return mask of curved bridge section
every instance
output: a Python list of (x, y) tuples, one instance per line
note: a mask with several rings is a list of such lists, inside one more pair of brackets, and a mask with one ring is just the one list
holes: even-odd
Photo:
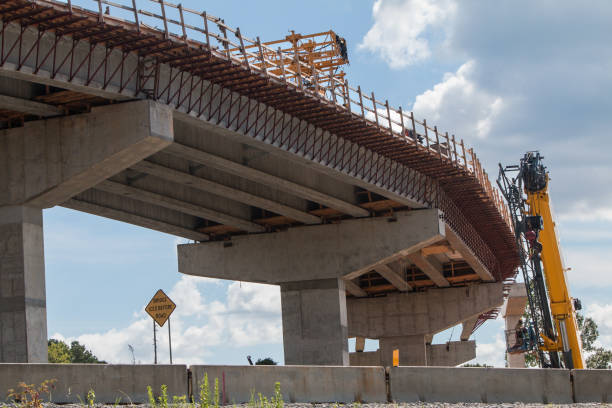
[[(159, 0), (135, 1), (92, 0), (92, 11), (64, 2), (41, 0), (5, 0), (0, 5), (0, 121), (6, 129), (0, 141), (0, 157), (6, 163), (5, 194), (0, 196), (0, 206), (43, 208), (61, 205), (201, 241), (220, 263), (231, 246), (249, 249), (235, 254), (258, 262), (264, 249), (260, 242), (271, 239), (277, 249), (292, 242), (315, 255), (332, 247), (338, 251), (332, 267), (317, 266), (322, 284), (295, 285), (308, 274), (289, 279), (276, 264), (281, 276), (244, 269), (250, 280), (280, 284), (286, 299), (303, 290), (345, 291), (357, 298), (436, 287), (463, 286), (477, 282), (511, 282), (517, 262), (517, 251), (507, 210), (472, 149), (453, 136), (347, 82), (325, 76), (295, 55), (270, 48), (225, 24), (223, 19)], [(401, 241), (380, 246), (378, 253), (353, 252), (361, 245), (342, 248), (337, 239), (359, 235), (364, 240), (382, 241), (383, 234)], [(182, 248), (182, 272), (211, 276), (196, 248)], [(496, 304), (491, 300), (465, 314), (466, 332), (477, 326)], [(20, 210), (12, 213), (10, 225), (29, 223), (38, 216)], [(378, 222), (385, 219), (403, 227), (392, 228)], [(419, 340), (430, 335), (429, 329), (419, 329)], [(281, 238), (257, 238), (273, 231)], [(346, 337), (346, 311), (340, 337)], [(301, 245), (304, 235), (316, 241)], [(424, 239), (407, 245), (419, 233)], [(228, 270), (234, 280), (242, 276)], [(347, 262), (349, 256), (364, 262)], [(185, 260), (198, 259), (196, 267)]]

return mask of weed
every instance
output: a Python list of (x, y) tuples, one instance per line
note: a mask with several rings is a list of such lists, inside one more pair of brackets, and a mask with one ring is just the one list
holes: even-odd
[(129, 401), (129, 405), (132, 406), (134, 405), (132, 399), (124, 392), (120, 390), (117, 390), (121, 393), (126, 397), (127, 401)]
[(173, 396), (172, 399), (172, 406), (174, 407), (183, 408), (187, 406), (187, 396), (185, 395), (181, 395), (183, 396)]
[(153, 391), (151, 386), (147, 386), (147, 392), (149, 404), (150, 404), (152, 408), (156, 408), (157, 406), (157, 404), (155, 398), (153, 394)]
[(158, 398), (160, 408), (168, 408), (168, 402), (167, 385), (163, 384), (162, 384), (160, 388), (161, 388), (161, 394)]
[(87, 402), (89, 407), (92, 408), (95, 404), (95, 393), (93, 389), (89, 389), (86, 396)]
[(218, 378), (215, 378), (214, 385), (214, 408), (219, 408), (219, 383)]
[(249, 408), (256, 408), (255, 395), (255, 389), (251, 389), (250, 392), (250, 399), (248, 405)]
[(273, 408), (282, 408), (284, 407), (284, 403), (283, 398), (281, 393), (280, 382), (276, 382), (275, 385), (274, 391), (274, 395), (271, 399), (271, 402), (273, 406)]
[(113, 403), (113, 408), (118, 408), (119, 405), (122, 399), (122, 397), (117, 397), (115, 400), (114, 405)]
[(207, 372), (206, 374), (205, 372), (203, 381), (200, 385), (200, 402), (201, 408), (209, 408), (210, 406), (210, 393)]
[(24, 382), (20, 382), (18, 386), (21, 390), (9, 389), (7, 397), (13, 399), (14, 403), (23, 408), (42, 408), (42, 401), (41, 394), (47, 394), (50, 396), (51, 391), (54, 387), (56, 379), (44, 380), (37, 388), (34, 384), (25, 384)]

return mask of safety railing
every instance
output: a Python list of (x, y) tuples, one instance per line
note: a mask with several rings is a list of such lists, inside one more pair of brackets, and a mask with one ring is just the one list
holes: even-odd
[[(397, 109), (391, 107), (388, 101), (377, 100), (373, 92), (368, 93), (349, 85), (348, 80), (324, 74), (295, 54), (266, 46), (259, 37), (252, 39), (243, 35), (239, 28), (231, 28), (221, 18), (162, 0), (36, 0), (38, 4), (60, 3), (67, 4), (69, 8), (80, 7), (97, 14), (100, 22), (107, 20), (135, 24), (138, 30), (155, 30), (162, 33), (166, 38), (184, 42), (197, 48), (204, 46), (216, 57), (230, 61), (249, 70), (258, 72), (275, 80), (292, 86), (338, 109), (345, 110), (359, 117), (382, 132), (400, 139), (446, 164), (462, 170), (476, 178), (509, 227), (512, 225), (508, 210), (497, 189), (493, 187), (486, 173), (472, 148), (467, 148), (463, 141), (448, 133), (415, 118), (413, 112), (404, 112), (401, 107)], [(95, 11), (86, 5), (93, 3), (97, 6)], [(138, 8), (145, 3), (148, 8)]]

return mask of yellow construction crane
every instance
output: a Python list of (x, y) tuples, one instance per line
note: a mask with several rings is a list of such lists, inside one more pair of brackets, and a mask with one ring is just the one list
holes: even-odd
[[(537, 152), (527, 152), (518, 166), (500, 167), (500, 175), (498, 183), (508, 203), (513, 219), (516, 237), (519, 245), (522, 262), (520, 267), (523, 273), (528, 293), (531, 339), (525, 339), (523, 346), (511, 351), (524, 352), (535, 349), (539, 354), (541, 366), (548, 367), (584, 368), (581, 346), (581, 340), (576, 319), (576, 310), (581, 310), (580, 302), (570, 297), (565, 268), (563, 263), (548, 194), (549, 174), (542, 163), (543, 157)], [(511, 179), (505, 174), (510, 171), (518, 171), (518, 175)], [(563, 365), (559, 358), (559, 352), (563, 357)], [(546, 351), (548, 359), (543, 358)]]

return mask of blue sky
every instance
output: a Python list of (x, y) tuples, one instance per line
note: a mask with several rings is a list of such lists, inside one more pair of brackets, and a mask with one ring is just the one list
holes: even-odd
[[(391, 105), (415, 111), (416, 116), (457, 135), (475, 148), (490, 175), (497, 176), (497, 163), (516, 163), (526, 150), (541, 149), (551, 172), (551, 195), (554, 203), (573, 296), (581, 298), (587, 312), (600, 324), (601, 344), (612, 348), (612, 276), (606, 256), (612, 245), (612, 171), (610, 162), (612, 121), (612, 4), (605, 1), (590, 1), (588, 7), (581, 3), (548, 1), (528, 2), (491, 2), (447, 0), (309, 1), (206, 2), (206, 12), (221, 17), (248, 36), (269, 40), (283, 37), (291, 29), (305, 34), (333, 29), (348, 40), (350, 66), (346, 69), (350, 83), (375, 92), (378, 99), (388, 99)], [(182, 239), (58, 207), (45, 211), (45, 250), (47, 277), (48, 335), (82, 341), (102, 358), (112, 362), (131, 362), (127, 344), (134, 345), (137, 362), (152, 362), (152, 325), (142, 309), (158, 288), (163, 288), (179, 304), (172, 323), (175, 362), (245, 364), (247, 353), (256, 358), (268, 356), (283, 362), (279, 291), (277, 287), (181, 276), (177, 271), (176, 246)], [(488, 322), (476, 333), (478, 361), (503, 365), (502, 320)], [(460, 328), (436, 335), (435, 343), (459, 338)], [(160, 360), (167, 359), (167, 331), (161, 331)], [(186, 1), (182, 5), (200, 11), (202, 2)]]

